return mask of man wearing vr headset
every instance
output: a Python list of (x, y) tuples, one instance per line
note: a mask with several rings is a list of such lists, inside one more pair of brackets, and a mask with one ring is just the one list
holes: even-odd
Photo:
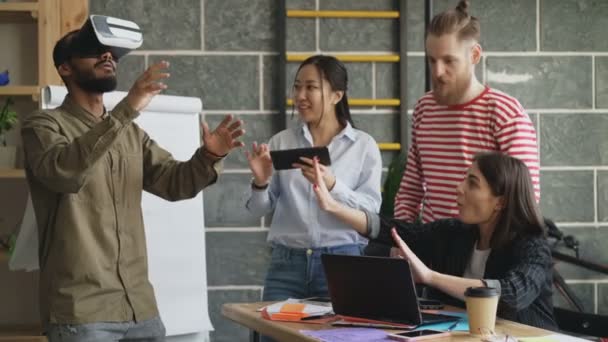
[(22, 133), (26, 159), (26, 171), (39, 228), (40, 296), (42, 321), (50, 341), (163, 341), (165, 329), (159, 315), (152, 286), (148, 279), (147, 257), (141, 203), (142, 189), (171, 201), (192, 198), (200, 191), (217, 180), (222, 158), (242, 143), (236, 139), (244, 134), (241, 121), (227, 116), (213, 132), (203, 123), (203, 146), (196, 150), (190, 160), (183, 162), (174, 160), (170, 153), (159, 146), (133, 121), (155, 96), (168, 87), (162, 81), (170, 76), (166, 71), (170, 63), (162, 61), (151, 66), (139, 77), (126, 96), (111, 112), (106, 112), (103, 102), (103, 94), (116, 88), (116, 67), (119, 57), (129, 51), (102, 45), (90, 28), (90, 18), (83, 28), (69, 33), (56, 43), (53, 55), (55, 65), (69, 92), (61, 106), (55, 109), (38, 111), (27, 118), (23, 124)]

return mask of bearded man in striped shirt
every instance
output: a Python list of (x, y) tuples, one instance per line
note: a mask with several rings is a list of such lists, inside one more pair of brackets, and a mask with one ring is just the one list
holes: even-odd
[(432, 74), (432, 90), (420, 98), (416, 103), (413, 116), (412, 145), (409, 151), (406, 168), (395, 199), (394, 217), (413, 222), (421, 215), (423, 223), (445, 218), (457, 217), (456, 187), (462, 180), (476, 153), (484, 151), (499, 151), (520, 159), (528, 166), (531, 175), (537, 202), (540, 197), (538, 151), (534, 126), (521, 104), (514, 98), (498, 90), (485, 86), (478, 81), (475, 75), (475, 66), (481, 61), (482, 49), (479, 43), (480, 33), (479, 20), (467, 13), (468, 1), (460, 1), (457, 7), (434, 16), (427, 30), (426, 51)]

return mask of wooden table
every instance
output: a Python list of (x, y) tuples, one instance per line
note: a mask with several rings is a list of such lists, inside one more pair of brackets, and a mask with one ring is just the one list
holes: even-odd
[[(222, 306), (222, 315), (231, 320), (250, 329), (251, 331), (251, 342), (257, 342), (258, 334), (269, 336), (279, 341), (298, 342), (318, 342), (318, 340), (311, 338), (300, 333), (299, 330), (319, 330), (333, 328), (329, 325), (315, 324), (307, 324), (287, 322), (272, 321), (264, 319), (258, 309), (270, 303), (259, 303), (227, 303)], [(550, 335), (556, 333), (545, 330), (502, 319), (497, 319), (495, 332), (500, 335), (507, 335), (515, 337), (529, 337)], [(452, 332), (451, 336), (441, 339), (443, 341), (481, 341), (481, 338), (470, 336), (468, 332)], [(463, 311), (460, 309), (447, 307), (447, 310)], [(399, 330), (389, 330), (396, 333)]]

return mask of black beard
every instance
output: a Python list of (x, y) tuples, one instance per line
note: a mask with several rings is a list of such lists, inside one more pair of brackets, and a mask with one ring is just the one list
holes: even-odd
[(116, 89), (117, 85), (117, 80), (115, 76), (107, 76), (109, 77), (100, 78), (77, 77), (75, 81), (78, 86), (87, 92), (98, 93), (103, 93), (110, 92)]
[[(77, 66), (72, 64), (72, 67), (74, 71), (74, 82), (81, 88), (86, 92), (95, 93), (103, 93), (113, 91), (117, 88), (117, 80), (115, 75), (111, 75), (106, 77), (100, 78), (96, 78), (95, 74), (93, 70), (80, 70)], [(104, 63), (106, 61), (101, 61), (94, 66), (95, 68)]]

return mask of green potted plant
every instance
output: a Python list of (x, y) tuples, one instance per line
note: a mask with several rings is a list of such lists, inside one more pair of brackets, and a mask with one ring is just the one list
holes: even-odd
[(405, 168), (407, 160), (407, 149), (397, 155), (396, 155), (389, 166), (383, 187), (382, 198), (382, 203), (380, 211), (381, 214), (392, 217), (394, 214), (394, 200), (399, 188)]
[(7, 146), (6, 137), (6, 133), (12, 129), (17, 122), (17, 113), (9, 108), (13, 103), (12, 98), (8, 97), (0, 112), (0, 168), (14, 168), (16, 160), (16, 146)]

